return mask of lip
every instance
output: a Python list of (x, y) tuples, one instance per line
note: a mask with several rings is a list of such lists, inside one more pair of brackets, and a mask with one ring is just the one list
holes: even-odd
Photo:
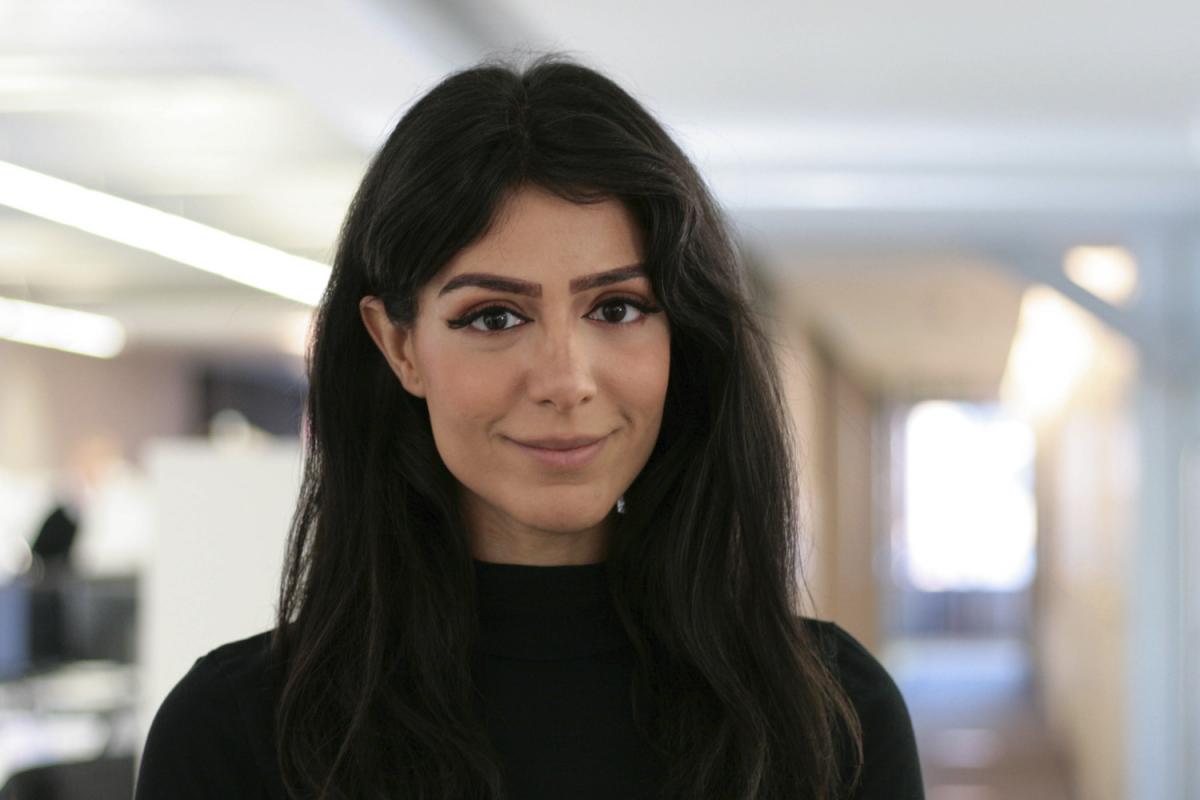
[[(544, 465), (550, 467), (560, 469), (578, 469), (590, 463), (598, 454), (609, 437), (607, 435), (598, 439), (592, 440), (589, 444), (561, 449), (555, 449), (530, 445), (513, 439), (508, 439), (518, 448)], [(557, 448), (561, 442), (572, 443), (572, 440), (561, 440), (555, 443)]]
[(527, 446), (552, 450), (565, 450), (579, 448), (591, 444), (604, 438), (604, 436), (593, 437), (589, 436), (576, 436), (572, 437), (550, 437), (534, 438), (523, 440), (512, 440)]

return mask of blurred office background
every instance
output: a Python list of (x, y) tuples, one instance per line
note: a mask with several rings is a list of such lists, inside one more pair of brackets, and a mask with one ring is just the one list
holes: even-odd
[(774, 326), (803, 461), (811, 614), (840, 622), (883, 660), (902, 688), (915, 721), (930, 800), (1178, 800), (1200, 797), (1200, 8), (1192, 1), (991, 3), (637, 2), (630, 0), (256, 0), (0, 0), (0, 785), (19, 798), (127, 797), (148, 721), (169, 688), (208, 648), (267, 629), (299, 468), (305, 334), (344, 211), (368, 159), (409, 103), (450, 71), (509, 48), (562, 49), (613, 76), (659, 116), (695, 159), (733, 221)]

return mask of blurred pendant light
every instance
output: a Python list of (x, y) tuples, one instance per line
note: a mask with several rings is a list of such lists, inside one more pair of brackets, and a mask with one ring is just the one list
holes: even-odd
[(1118, 306), (1126, 304), (1136, 292), (1138, 281), (1138, 266), (1133, 256), (1126, 248), (1114, 246), (1078, 246), (1069, 249), (1064, 258), (1064, 273), (1075, 283), (1111, 305)]

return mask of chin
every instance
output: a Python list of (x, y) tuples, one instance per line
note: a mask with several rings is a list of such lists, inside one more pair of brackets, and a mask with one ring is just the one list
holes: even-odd
[(564, 513), (562, 508), (546, 509), (544, 513), (520, 515), (513, 516), (528, 525), (537, 529), (562, 533), (572, 533), (593, 528), (603, 523), (610, 509), (606, 507), (583, 510), (573, 513)]

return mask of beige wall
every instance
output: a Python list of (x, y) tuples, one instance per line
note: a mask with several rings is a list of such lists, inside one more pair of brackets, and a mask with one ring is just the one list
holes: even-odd
[(835, 620), (870, 648), (879, 645), (878, 593), (874, 559), (876, 522), (872, 487), (874, 410), (869, 393), (831, 357), (807, 331), (803, 319), (781, 310), (772, 333), (777, 344), (777, 358), (793, 422), (801, 488), (802, 532), (802, 571), (811, 595), (802, 609), (806, 615)]
[(1135, 362), (1126, 345), (1097, 327), (1094, 333), (1100, 345), (1099, 361), (1062, 415), (1039, 426), (1037, 477), (1039, 516), (1039, 567), (1035, 588), (1035, 647), (1037, 695), (1050, 728), (1071, 756), (1080, 797), (1092, 800), (1119, 800), (1124, 797), (1125, 684), (1123, 671), (1127, 622), (1123, 614), (1128, 573), (1126, 548), (1135, 530), (1138, 451), (1131, 405)]
[(832, 603), (826, 525), (828, 494), (826, 476), (824, 472), (826, 441), (820, 434), (821, 393), (825, 382), (823, 361), (813, 349), (799, 322), (779, 324), (774, 333), (777, 361), (793, 428), (793, 448), (796, 453), (800, 491), (798, 501), (800, 516), (800, 570), (807, 590), (800, 610), (806, 615), (824, 619), (828, 618)]
[(41, 471), (61, 468), (72, 445), (86, 435), (103, 431), (112, 433), (124, 446), (126, 459), (139, 462), (142, 444), (152, 437), (188, 433), (195, 415), (189, 368), (177, 358), (153, 354), (130, 354), (111, 359), (99, 359), (13, 343), (0, 342), (0, 465), (15, 471)]
[(876, 508), (879, 499), (874, 496), (873, 477), (882, 466), (875, 459), (874, 432), (877, 412), (870, 394), (846, 372), (835, 369), (828, 371), (831, 420), (836, 439), (831, 449), (833, 486), (831, 506), (834, 512), (829, 528), (837, 534), (833, 568), (834, 582), (834, 617), (844, 628), (870, 647), (877, 648), (882, 644), (879, 596), (882, 576), (876, 574), (876, 565), (883, 563), (878, 557)]

